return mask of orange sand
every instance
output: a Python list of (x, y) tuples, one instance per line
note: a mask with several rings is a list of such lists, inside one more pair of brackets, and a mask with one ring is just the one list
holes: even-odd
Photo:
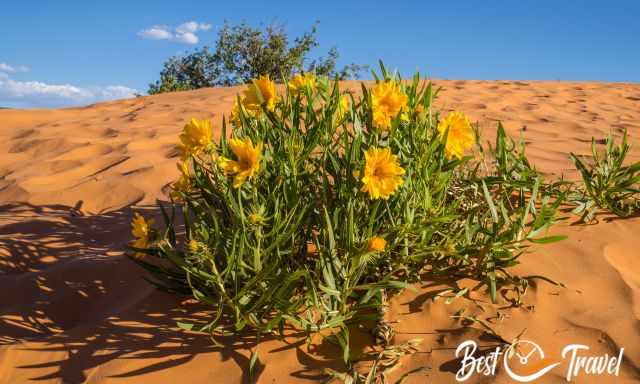
[[(0, 383), (44, 382), (227, 383), (252, 381), (247, 377), (248, 358), (255, 341), (252, 337), (221, 340), (226, 346), (216, 349), (207, 338), (177, 330), (175, 320), (206, 316), (197, 306), (157, 291), (142, 279), (143, 272), (123, 255), (133, 209), (157, 214), (152, 207), (156, 199), (166, 199), (166, 186), (177, 177), (175, 145), (179, 131), (189, 117), (210, 118), (219, 125), (240, 87), (158, 95), (62, 110), (0, 110)], [(619, 220), (602, 217), (597, 225), (561, 225), (553, 231), (570, 235), (569, 240), (541, 248), (521, 258), (522, 264), (514, 270), (521, 275), (543, 275), (565, 284), (566, 289), (539, 280), (529, 290), (520, 308), (488, 305), (486, 292), (473, 292), (470, 297), (446, 304), (444, 299), (431, 300), (444, 285), (425, 284), (417, 293), (407, 292), (393, 299), (389, 319), (397, 320), (398, 342), (415, 337), (422, 337), (421, 352), (404, 358), (398, 372), (425, 365), (431, 369), (410, 377), (409, 382), (453, 382), (457, 365), (453, 351), (460, 342), (472, 338), (484, 346), (493, 345), (479, 331), (464, 327), (450, 316), (461, 308), (485, 321), (508, 341), (526, 329), (522, 338), (537, 342), (549, 355), (558, 357), (563, 346), (576, 342), (591, 346), (590, 354), (617, 354), (619, 346), (625, 348), (620, 377), (616, 381), (606, 377), (582, 377), (576, 382), (635, 382), (640, 380), (640, 237), (640, 218)], [(479, 122), (490, 140), (497, 120), (502, 120), (511, 136), (524, 135), (531, 159), (538, 168), (550, 174), (574, 176), (567, 152), (588, 153), (591, 137), (604, 138), (610, 130), (617, 134), (627, 127), (632, 138), (632, 161), (640, 160), (640, 85), (593, 83), (487, 81), (435, 81), (444, 88), (435, 106), (439, 110), (460, 109)], [(324, 367), (341, 368), (336, 348), (325, 344), (307, 346), (304, 340), (291, 335), (286, 342), (266, 339), (260, 346), (260, 383), (319, 381)], [(566, 366), (546, 375), (542, 382), (560, 382)], [(500, 368), (495, 382), (509, 382)]]

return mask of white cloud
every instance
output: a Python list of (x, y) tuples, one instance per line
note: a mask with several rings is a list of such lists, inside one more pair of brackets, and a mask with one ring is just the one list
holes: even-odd
[(157, 40), (161, 40), (165, 39), (169, 40), (173, 38), (173, 34), (170, 32), (168, 27), (164, 26), (154, 26), (152, 27), (138, 32), (138, 36), (147, 39)]
[(102, 101), (117, 99), (134, 97), (137, 92), (135, 89), (119, 85), (102, 87), (80, 87), (67, 84), (58, 85), (56, 84), (49, 84), (38, 81), (18, 81), (11, 79), (8, 75), (4, 74), (4, 76), (0, 76), (0, 106), (21, 108), (44, 107), (59, 107), (84, 105)]
[(193, 33), (189, 32), (188, 32), (176, 35), (174, 39), (175, 41), (187, 44), (197, 44), (199, 40), (198, 36)]
[(169, 26), (161, 25), (151, 26), (153, 27), (138, 32), (138, 36), (146, 39), (161, 40), (168, 40), (188, 44), (196, 44), (200, 41), (197, 32), (206, 31), (212, 28), (212, 24), (202, 23), (194, 21), (188, 21), (174, 28)]
[(175, 29), (176, 33), (180, 34), (181, 33), (194, 33), (200, 31), (206, 31), (212, 28), (212, 24), (200, 23), (194, 21), (190, 21), (185, 23), (184, 23), (179, 26)]
[(29, 68), (25, 66), (22, 66), (14, 67), (10, 65), (3, 62), (0, 62), (0, 72), (9, 73), (24, 72), (28, 72)]
[(16, 71), (16, 69), (9, 65), (5, 63), (0, 63), (0, 71), (7, 73), (15, 73)]

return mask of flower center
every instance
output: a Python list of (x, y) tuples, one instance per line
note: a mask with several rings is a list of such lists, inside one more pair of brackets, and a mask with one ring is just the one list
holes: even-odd
[(252, 169), (253, 163), (249, 157), (244, 157), (244, 156), (239, 159), (239, 164), (241, 169), (244, 170)]
[(387, 166), (382, 165), (378, 165), (374, 170), (373, 175), (378, 178), (385, 178), (390, 176), (390, 173)]

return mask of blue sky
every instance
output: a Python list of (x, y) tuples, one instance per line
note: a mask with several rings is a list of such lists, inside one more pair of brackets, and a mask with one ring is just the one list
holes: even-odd
[(3, 4), (0, 14), (0, 106), (21, 107), (44, 107), (85, 104), (97, 101), (128, 96), (135, 92), (145, 93), (148, 84), (156, 79), (164, 61), (172, 55), (214, 43), (217, 32), (225, 20), (234, 23), (245, 21), (253, 25), (281, 22), (292, 37), (300, 35), (319, 19), (319, 55), (335, 45), (341, 54), (341, 64), (352, 62), (375, 65), (379, 58), (409, 77), (416, 69), (434, 78), (469, 79), (582, 80), (640, 82), (640, 1), (515, 1), (406, 1), (378, 2), (325, 0), (316, 2), (210, 1), (92, 1), (13, 1)]

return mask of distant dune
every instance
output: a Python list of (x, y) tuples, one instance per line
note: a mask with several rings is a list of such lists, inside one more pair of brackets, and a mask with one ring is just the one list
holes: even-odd
[[(0, 110), (0, 383), (44, 382), (95, 383), (118, 382), (153, 383), (232, 383), (246, 381), (250, 344), (236, 338), (222, 340), (226, 346), (216, 349), (207, 337), (178, 331), (174, 322), (183, 317), (204, 317), (200, 307), (155, 290), (142, 279), (142, 271), (123, 255), (133, 209), (159, 215), (152, 206), (157, 199), (166, 200), (167, 185), (177, 177), (175, 143), (184, 123), (191, 117), (210, 118), (218, 129), (223, 115), (229, 112), (240, 86), (156, 95), (59, 110)], [(450, 316), (463, 307), (466, 315), (483, 319), (504, 338), (510, 341), (526, 329), (522, 338), (537, 342), (555, 359), (565, 345), (575, 342), (591, 346), (590, 354), (616, 354), (619, 347), (625, 348), (620, 380), (640, 381), (640, 236), (640, 218), (620, 220), (601, 217), (597, 225), (560, 225), (552, 232), (568, 234), (570, 240), (539, 248), (523, 257), (515, 272), (521, 275), (542, 275), (566, 285), (566, 289), (540, 280), (529, 288), (522, 306), (510, 308), (490, 305), (484, 291), (470, 294), (484, 309), (463, 298), (447, 305), (443, 299), (433, 301), (435, 294), (446, 286), (430, 284), (420, 288), (418, 293), (407, 292), (393, 300), (389, 318), (398, 321), (396, 341), (422, 337), (421, 353), (409, 356), (397, 370), (398, 374), (422, 365), (432, 369), (412, 377), (408, 382), (454, 382), (456, 345), (469, 338), (490, 346), (479, 331), (467, 329)], [(436, 80), (434, 85), (444, 87), (435, 104), (436, 110), (462, 110), (480, 124), (487, 140), (492, 140), (497, 120), (501, 120), (512, 137), (524, 136), (532, 162), (546, 174), (575, 177), (567, 153), (588, 154), (591, 137), (603, 138), (612, 130), (617, 136), (627, 128), (634, 146), (630, 160), (640, 161), (640, 84), (606, 83)], [(318, 381), (324, 367), (340, 368), (338, 350), (325, 342), (308, 346), (303, 339), (291, 335), (285, 342), (267, 339), (260, 345), (262, 368), (259, 382), (272, 383)], [(558, 383), (565, 369), (559, 368), (545, 378)], [(607, 378), (592, 376), (577, 382), (607, 383)], [(513, 299), (516, 292), (504, 290), (502, 298)], [(359, 83), (346, 82), (343, 86), (357, 90)], [(497, 382), (506, 382), (506, 375), (500, 370)]]

